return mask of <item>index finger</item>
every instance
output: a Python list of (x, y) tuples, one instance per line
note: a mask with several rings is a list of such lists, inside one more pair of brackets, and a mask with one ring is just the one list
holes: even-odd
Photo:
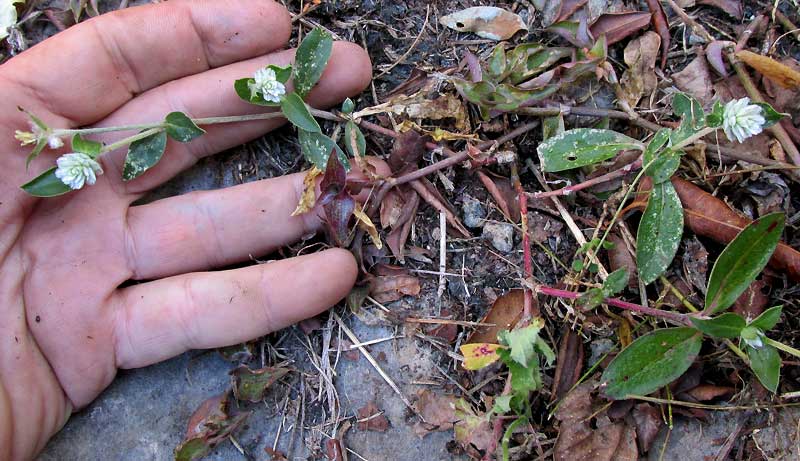
[(173, 1), (131, 8), (102, 15), (79, 24), (37, 45), (0, 67), (0, 76), (18, 87), (26, 98), (38, 106), (25, 108), (44, 110), (66, 119), (74, 126), (91, 124), (103, 118), (139, 93), (169, 81), (242, 60), (252, 58), (283, 47), (288, 40), (291, 30), (290, 16), (283, 6), (271, 0), (194, 0), (190, 1)]

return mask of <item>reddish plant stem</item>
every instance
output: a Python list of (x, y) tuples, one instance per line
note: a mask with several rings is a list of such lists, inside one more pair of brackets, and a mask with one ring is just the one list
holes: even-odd
[(556, 196), (563, 196), (603, 183), (622, 177), (634, 170), (642, 167), (643, 159), (640, 155), (638, 159), (618, 169), (605, 174), (574, 185), (569, 186), (556, 190), (533, 193), (526, 193), (527, 197), (532, 200), (536, 200)]
[[(681, 324), (690, 325), (688, 315), (675, 312), (671, 312), (643, 306), (625, 301), (615, 298), (607, 298), (603, 301), (609, 305), (630, 311), (674, 321)], [(545, 295), (569, 299), (578, 299), (582, 293), (578, 293), (545, 286), (538, 286), (537, 291)]]
[[(527, 203), (527, 195), (522, 186), (518, 172), (518, 168), (516, 162), (511, 164), (511, 178), (515, 189), (518, 195), (522, 235), (524, 278), (531, 281), (533, 277), (532, 270), (532, 260), (530, 244), (530, 238), (528, 230)], [(522, 327), (526, 326), (532, 317), (533, 303), (533, 295), (532, 291), (529, 287), (525, 286), (523, 288), (524, 297), (523, 308), (523, 317), (520, 323)]]

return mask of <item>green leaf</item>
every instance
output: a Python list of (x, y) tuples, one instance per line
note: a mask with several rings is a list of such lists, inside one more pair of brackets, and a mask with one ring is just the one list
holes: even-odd
[(506, 71), (507, 60), (504, 46), (502, 43), (495, 46), (489, 59), (486, 70), (489, 77), (494, 81), (499, 81), (501, 77)]
[(593, 309), (603, 303), (605, 299), (604, 291), (600, 288), (595, 287), (587, 290), (578, 298), (578, 303), (584, 310), (588, 310)]
[(680, 200), (671, 182), (667, 181), (653, 186), (646, 209), (641, 219), (637, 233), (637, 266), (640, 278), (645, 284), (651, 283), (659, 277), (669, 267), (678, 249), (683, 231), (683, 211)]
[(560, 60), (570, 56), (574, 50), (572, 48), (560, 47), (543, 47), (538, 44), (523, 44), (515, 48), (512, 53), (511, 61), (513, 62), (508, 79), (514, 85), (521, 84), (546, 71), (554, 64)]
[(300, 129), (308, 132), (321, 133), (321, 128), (309, 111), (308, 107), (301, 97), (297, 93), (293, 92), (286, 95), (281, 102), (281, 109), (283, 113), (289, 121)]
[(744, 228), (737, 236), (722, 252), (715, 263), (710, 276), (706, 296), (705, 311), (709, 313), (715, 313), (729, 308), (736, 300), (750, 285), (767, 264), (779, 241), (784, 227), (784, 213), (773, 213), (762, 217)]
[(715, 102), (711, 112), (706, 116), (706, 122), (709, 127), (718, 127), (722, 126), (723, 122), (724, 111), (724, 107), (719, 100), (715, 101)]
[(54, 175), (57, 167), (52, 167), (41, 174), (29, 182), (21, 186), (24, 191), (33, 196), (40, 197), (52, 197), (64, 194), (73, 190)]
[(767, 103), (759, 102), (755, 102), (751, 103), (761, 107), (763, 111), (763, 115), (766, 121), (765, 125), (762, 127), (766, 128), (771, 126), (778, 122), (783, 118), (788, 116), (789, 114), (780, 113), (775, 110), (772, 106)]
[(128, 181), (136, 178), (140, 176), (160, 161), (166, 148), (167, 140), (167, 133), (164, 131), (160, 131), (154, 134), (130, 144), (123, 168), (123, 180)]
[(495, 398), (494, 402), (493, 411), (498, 414), (504, 414), (511, 411), (510, 403), (511, 404), (512, 395), (501, 395)]
[(295, 90), (300, 96), (305, 97), (308, 93), (319, 80), (326, 66), (331, 54), (333, 43), (331, 35), (319, 28), (316, 28), (307, 34), (296, 51), (294, 67), (294, 84)]
[(545, 357), (546, 362), (548, 366), (552, 365), (556, 359), (556, 355), (554, 351), (550, 347), (540, 335), (536, 341), (536, 350)]
[(366, 154), (366, 143), (365, 138), (362, 132), (354, 122), (348, 121), (345, 126), (344, 141), (345, 146), (351, 157), (364, 157)]
[(511, 387), (515, 395), (519, 396), (523, 399), (527, 397), (530, 392), (540, 389), (542, 384), (538, 358), (534, 353), (528, 365), (523, 365), (516, 361), (512, 356), (513, 352), (506, 349), (498, 349), (498, 354), (503, 362), (507, 365), (511, 374)]
[(306, 159), (320, 170), (325, 171), (330, 153), (335, 150), (339, 156), (339, 160), (348, 172), (350, 168), (349, 160), (344, 153), (331, 138), (321, 133), (309, 132), (302, 129), (298, 131), (298, 140), (303, 154)]
[(190, 141), (204, 134), (206, 131), (200, 128), (185, 114), (181, 112), (172, 112), (165, 117), (165, 129), (168, 136), (177, 141), (185, 143)]
[(342, 105), (342, 112), (346, 114), (352, 114), (355, 108), (355, 103), (350, 98), (346, 98)]
[(510, 348), (510, 357), (519, 364), (526, 368), (534, 359), (536, 353), (535, 346), (539, 333), (543, 325), (542, 321), (538, 319), (534, 319), (528, 327), (509, 331), (505, 329), (498, 333), (498, 339), (500, 343)]
[(645, 167), (647, 165), (646, 174), (652, 178), (655, 184), (667, 181), (675, 172), (680, 164), (680, 154), (663, 148), (669, 140), (671, 132), (669, 129), (662, 129), (657, 132), (648, 144), (643, 154), (643, 160)]
[(737, 338), (746, 325), (744, 318), (737, 314), (731, 313), (725, 313), (717, 317), (710, 319), (691, 318), (691, 321), (695, 327), (707, 335), (717, 338), (726, 338), (730, 339)]
[(543, 140), (547, 140), (565, 131), (565, 125), (563, 115), (560, 114), (556, 116), (546, 117), (542, 118), (542, 124)]
[(612, 158), (621, 150), (643, 150), (641, 142), (614, 131), (585, 128), (578, 128), (563, 132), (539, 144), (537, 151), (539, 156), (543, 171), (548, 172), (557, 172), (593, 164)]
[(656, 330), (639, 338), (622, 351), (609, 365), (601, 377), (601, 381), (605, 386), (604, 394), (613, 399), (624, 399), (629, 395), (647, 395), (668, 384), (682, 375), (692, 364), (699, 352), (702, 344), (702, 334), (693, 328), (681, 327)]
[(26, 170), (32, 161), (39, 156), (39, 155), (44, 149), (48, 144), (47, 139), (40, 139), (30, 154), (26, 157)]
[(269, 387), (289, 372), (289, 368), (273, 367), (268, 367), (254, 370), (244, 365), (230, 371), (231, 379), (231, 386), (233, 393), (237, 400), (247, 401), (256, 403), (263, 400)]
[(777, 349), (769, 345), (765, 344), (761, 347), (755, 348), (745, 344), (744, 350), (748, 356), (751, 368), (762, 385), (773, 393), (777, 392), (780, 376), (781, 360)]
[(748, 323), (748, 326), (756, 327), (764, 331), (769, 331), (779, 322), (782, 311), (782, 306), (775, 306), (766, 310), (754, 320)]
[[(271, 107), (276, 107), (280, 105), (279, 103), (264, 100), (262, 94), (258, 93), (254, 94), (251, 90), (251, 85), (255, 83), (255, 79), (251, 77), (239, 79), (234, 82), (234, 88), (238, 96), (245, 101), (252, 104)], [(291, 76), (293, 66), (289, 65), (283, 67), (274, 65), (268, 65), (267, 68), (273, 70), (276, 75), (276, 80), (281, 83), (285, 84)]]
[(674, 113), (685, 121), (687, 121), (690, 128), (696, 131), (702, 129), (705, 125), (705, 115), (702, 105), (697, 99), (690, 95), (683, 93), (675, 93), (672, 104)]
[(102, 149), (102, 144), (98, 142), (87, 140), (81, 137), (80, 134), (75, 134), (72, 139), (72, 149), (74, 152), (78, 152), (87, 154), (93, 158), (97, 157), (101, 153)]
[(475, 83), (460, 79), (454, 79), (453, 83), (465, 99), (479, 106), (483, 118), (488, 119), (492, 111), (506, 112), (515, 110), (522, 106), (545, 98), (558, 91), (558, 85), (547, 85), (540, 88), (525, 90), (506, 84), (495, 84), (485, 81)]
[(608, 275), (607, 279), (604, 281), (602, 289), (604, 297), (610, 297), (622, 291), (627, 286), (629, 279), (629, 275), (626, 269), (620, 268)]

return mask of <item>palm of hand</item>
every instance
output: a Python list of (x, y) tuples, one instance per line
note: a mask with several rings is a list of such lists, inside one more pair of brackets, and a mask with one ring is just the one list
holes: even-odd
[[(117, 369), (145, 366), (194, 348), (216, 347), (248, 340), (315, 314), (344, 297), (355, 279), (356, 267), (346, 251), (334, 250), (258, 266), (216, 273), (198, 272), (263, 254), (319, 227), (318, 216), (288, 218), (302, 190), (302, 175), (294, 175), (213, 192), (199, 192), (135, 207), (131, 203), (202, 157), (254, 138), (275, 127), (275, 122), (254, 122), (212, 127), (204, 137), (187, 145), (169, 144), (164, 160), (138, 180), (123, 184), (120, 173), (125, 152), (112, 152), (102, 159), (105, 172), (93, 187), (55, 199), (35, 200), (17, 188), (31, 177), (23, 168), (26, 151), (13, 142), (11, 131), (28, 128), (25, 115), (15, 109), (18, 105), (42, 117), (50, 126), (117, 125), (154, 121), (177, 109), (198, 117), (248, 113), (254, 109), (237, 100), (230, 83), (268, 63), (284, 64), (292, 60), (292, 51), (263, 54), (282, 47), (288, 39), (291, 24), (285, 9), (270, 1), (210, 0), (162, 3), (105, 16), (71, 28), (0, 67), (0, 119), (7, 130), (1, 141), (3, 180), (0, 184), (0, 439), (0, 459), (21, 459), (33, 456), (64, 423), (73, 409), (87, 405), (113, 380)], [(330, 105), (361, 90), (369, 80), (370, 64), (362, 50), (344, 43), (337, 43), (328, 69), (309, 100), (316, 106)], [(31, 165), (31, 172), (46, 169), (63, 150), (46, 152)], [(120, 288), (124, 281), (155, 280)]]

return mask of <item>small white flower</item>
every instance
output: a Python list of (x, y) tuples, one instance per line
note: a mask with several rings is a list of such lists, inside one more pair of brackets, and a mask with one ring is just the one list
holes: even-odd
[(736, 100), (732, 100), (725, 105), (723, 113), (723, 128), (728, 139), (732, 141), (736, 140), (741, 143), (746, 139), (761, 132), (766, 121), (763, 115), (763, 111), (761, 107), (750, 103), (749, 97)]
[(254, 82), (249, 85), (252, 94), (262, 93), (264, 100), (276, 103), (279, 103), (283, 95), (285, 95), (286, 91), (284, 84), (278, 81), (275, 71), (269, 68), (261, 68), (254, 75)]
[(64, 143), (62, 139), (61, 138), (57, 136), (52, 135), (48, 137), (48, 144), (51, 149), (57, 149), (63, 147)]
[(57, 168), (54, 175), (73, 190), (81, 189), (86, 184), (92, 185), (95, 184), (97, 175), (103, 174), (102, 168), (98, 162), (88, 155), (84, 153), (69, 153), (61, 156), (57, 160)]
[(19, 130), (15, 130), (15, 138), (20, 141), (22, 146), (38, 143), (41, 139), (46, 139), (48, 144), (51, 149), (57, 149), (64, 146), (64, 142), (60, 137), (52, 134), (49, 129), (46, 131), (36, 124), (31, 122), (31, 131), (27, 132)]

